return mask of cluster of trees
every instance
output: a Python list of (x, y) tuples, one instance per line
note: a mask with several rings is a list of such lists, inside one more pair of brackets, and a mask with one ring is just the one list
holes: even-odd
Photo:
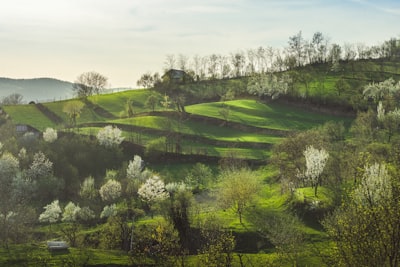
[[(323, 225), (335, 246), (327, 258), (327, 265), (348, 266), (369, 266), (373, 265), (390, 266), (398, 266), (400, 258), (399, 247), (400, 234), (397, 213), (400, 208), (398, 171), (399, 167), (398, 153), (400, 122), (397, 118), (398, 101), (396, 99), (399, 84), (390, 79), (380, 83), (372, 83), (366, 86), (364, 92), (365, 97), (371, 99), (371, 108), (367, 111), (359, 113), (350, 128), (349, 136), (345, 138), (345, 129), (341, 123), (329, 123), (319, 129), (314, 129), (291, 136), (275, 147), (273, 155), (273, 162), (279, 169), (279, 179), (281, 183), (283, 192), (288, 192), (292, 197), (291, 205), (298, 214), (310, 214), (317, 218), (322, 219)], [(329, 207), (324, 203), (305, 198), (299, 202), (296, 196), (300, 187), (314, 186), (317, 196), (317, 186), (323, 186), (334, 193), (333, 205)]]
[(89, 72), (86, 72), (79, 75), (73, 85), (73, 90), (74, 94), (78, 97), (85, 97), (89, 96), (103, 92), (108, 83), (108, 78), (97, 72), (93, 71)]
[(15, 105), (22, 104), (23, 102), (23, 96), (21, 94), (17, 93), (14, 93), (7, 96), (3, 97), (2, 97), (0, 101), (0, 105)]
[[(194, 80), (223, 79), (236, 77), (249, 76), (259, 73), (270, 73), (283, 71), (310, 64), (327, 63), (334, 65), (342, 60), (349, 61), (367, 59), (395, 59), (400, 57), (400, 43), (398, 39), (393, 38), (378, 45), (368, 46), (362, 43), (353, 44), (347, 43), (343, 45), (332, 43), (328, 36), (320, 32), (315, 32), (312, 36), (310, 40), (305, 39), (301, 30), (299, 32), (289, 37), (288, 46), (282, 49), (279, 49), (268, 46), (234, 52), (227, 55), (222, 55), (214, 54), (205, 56), (194, 55), (191, 59), (187, 56), (181, 54), (177, 55), (167, 55), (164, 64), (164, 72), (173, 69), (180, 69), (192, 76)], [(146, 73), (138, 80), (137, 85), (147, 88), (152, 87), (161, 77), (157, 74)]]
[[(318, 105), (322, 103), (335, 107), (339, 106), (347, 110), (364, 110), (368, 108), (367, 98), (363, 98), (362, 91), (365, 84), (370, 80), (381, 81), (387, 78), (390, 73), (386, 68), (383, 60), (378, 61), (377, 66), (362, 64), (361, 59), (378, 59), (393, 60), (399, 57), (400, 43), (398, 39), (393, 38), (380, 45), (369, 47), (362, 44), (353, 45), (349, 44), (340, 45), (329, 43), (329, 39), (319, 32), (315, 33), (310, 42), (304, 39), (301, 32), (289, 38), (288, 46), (281, 51), (270, 48), (260, 48), (243, 52), (233, 53), (229, 56), (207, 56), (203, 58), (196, 56), (190, 61), (188, 57), (181, 55), (177, 56), (171, 55), (167, 56), (165, 67), (166, 74), (161, 77), (158, 73), (146, 73), (138, 80), (137, 85), (147, 88), (153, 88), (168, 100), (163, 102), (183, 113), (185, 105), (201, 101), (231, 100), (240, 95), (253, 94), (263, 99), (267, 97), (275, 99), (285, 95), (289, 99), (296, 99)], [(184, 79), (173, 79), (169, 74), (172, 70), (179, 73), (182, 69), (185, 74)], [(333, 85), (328, 85), (328, 74), (335, 77), (333, 88), (328, 94), (324, 90)], [(398, 64), (394, 62), (394, 67), (398, 69)], [(241, 76), (241, 79), (233, 79)]]

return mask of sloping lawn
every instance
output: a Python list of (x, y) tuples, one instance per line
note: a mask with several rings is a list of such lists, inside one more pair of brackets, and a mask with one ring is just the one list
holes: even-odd
[(252, 100), (234, 100), (234, 101), (206, 103), (194, 105), (186, 107), (187, 112), (215, 118), (223, 119), (219, 112), (223, 107), (224, 104), (228, 106), (230, 110), (228, 120), (248, 125), (264, 128), (283, 130), (304, 130), (318, 126), (329, 121), (350, 121), (349, 118), (334, 116), (307, 111), (302, 109), (274, 103), (265, 104)]
[[(67, 115), (63, 110), (63, 109), (65, 105), (68, 101), (79, 101), (81, 100), (74, 99), (73, 100), (69, 100), (63, 101), (44, 103), (43, 105), (60, 117), (64, 119), (67, 123), (69, 119)], [(92, 122), (96, 122), (105, 121), (105, 119), (98, 115), (91, 109), (90, 109), (85, 105), (83, 108), (79, 118), (77, 119), (77, 123)]]
[(125, 119), (114, 120), (113, 122), (122, 124), (140, 126), (164, 131), (167, 129), (174, 132), (199, 136), (215, 140), (238, 142), (250, 142), (275, 143), (281, 142), (282, 138), (275, 136), (262, 134), (246, 132), (235, 129), (199, 122), (188, 120), (181, 122), (175, 119), (170, 119), (159, 116), (145, 116), (143, 117), (137, 117)]
[(77, 248), (70, 248), (64, 251), (56, 251), (52, 252), (48, 250), (44, 242), (39, 244), (12, 245), (9, 250), (2, 248), (0, 250), (0, 266), (18, 267), (23, 266), (84, 266), (88, 264), (93, 265), (101, 264), (103, 266), (107, 265), (112, 266), (118, 265), (123, 266), (127, 266), (129, 262), (128, 254), (121, 251), (95, 249)]
[[(271, 154), (270, 150), (259, 148), (236, 148), (233, 142), (232, 147), (230, 147), (206, 144), (198, 141), (196, 143), (192, 140), (183, 139), (181, 143), (181, 154), (199, 154), (211, 156), (228, 157), (233, 155), (239, 158), (254, 159), (258, 159), (263, 160), (269, 158)], [(151, 141), (156, 139), (163, 136), (162, 135), (158, 135), (146, 133), (134, 132), (123, 131), (123, 135), (125, 138), (125, 140), (144, 146)], [(83, 127), (75, 130), (78, 134), (90, 135), (95, 136), (99, 130), (104, 127)], [(163, 151), (164, 149), (164, 145), (160, 150)]]
[(45, 130), (48, 127), (55, 127), (55, 124), (48, 118), (34, 105), (16, 105), (14, 106), (4, 106), (3, 108), (8, 115), (10, 116), (15, 124), (24, 124), (29, 125), (41, 131)]
[(127, 101), (129, 100), (133, 101), (133, 108), (135, 113), (146, 112), (151, 110), (145, 107), (145, 103), (148, 97), (151, 93), (151, 91), (146, 89), (138, 89), (136, 90), (132, 90), (110, 94), (98, 95), (89, 97), (89, 100), (93, 103), (98, 105), (109, 112), (118, 117), (127, 115), (125, 113)]

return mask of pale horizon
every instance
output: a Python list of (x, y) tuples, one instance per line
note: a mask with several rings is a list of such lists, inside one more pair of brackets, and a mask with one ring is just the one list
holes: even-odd
[(196, 55), (205, 56), (215, 54), (228, 55), (232, 52), (260, 47), (286, 48), (289, 37), (301, 31), (305, 39), (311, 39), (314, 32), (321, 32), (333, 42), (341, 45), (345, 43), (375, 45), (400, 35), (400, 1), (346, 0), (297, 0), (284, 1), (274, 0), (207, 0), (201, 1), (185, 0), (148, 0), (144, 1), (126, 0), (3, 0), (0, 12), (0, 56), (1, 60), (0, 77), (24, 79), (35, 78), (53, 78), (65, 81), (73, 82), (79, 74), (89, 71), (98, 72), (109, 78), (110, 87), (135, 87), (137, 81), (144, 72), (161, 72), (166, 56), (170, 54), (182, 54), (190, 58)]

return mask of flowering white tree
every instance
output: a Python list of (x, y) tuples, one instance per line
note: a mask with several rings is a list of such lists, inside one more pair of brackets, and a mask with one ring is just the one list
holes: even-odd
[(19, 160), (11, 154), (7, 152), (5, 152), (0, 158), (0, 177), (1, 187), (3, 188), (10, 184), (13, 178), (19, 170)]
[(76, 246), (77, 236), (77, 235), (79, 228), (78, 220), (81, 209), (79, 205), (75, 205), (73, 202), (69, 202), (64, 209), (64, 210), (61, 221), (69, 223), (68, 224), (63, 226), (61, 230), (64, 235), (65, 238), (67, 238), (71, 246)]
[(3, 213), (4, 213), (8, 210), (13, 208), (12, 199), (12, 184), (19, 171), (19, 163), (18, 159), (8, 152), (4, 152), (0, 157), (0, 207)]
[(400, 245), (398, 241), (400, 239), (399, 224), (399, 215), (400, 205), (398, 194), (400, 187), (398, 181), (398, 177), (391, 177), (385, 163), (375, 163), (364, 167), (364, 174), (362, 178), (345, 200), (332, 214), (327, 216), (322, 223), (327, 231), (326, 232), (334, 242), (333, 256), (337, 259), (338, 266), (398, 266), (399, 258)]
[(186, 184), (182, 182), (179, 183), (173, 182), (165, 185), (165, 188), (167, 192), (171, 195), (173, 195), (177, 193), (191, 190), (191, 187)]
[(117, 181), (113, 179), (109, 179), (100, 189), (99, 192), (101, 197), (103, 201), (112, 201), (116, 199), (121, 196), (122, 187), (120, 182)]
[(43, 137), (44, 141), (51, 143), (53, 143), (56, 139), (57, 141), (58, 136), (57, 131), (55, 129), (51, 128), (46, 128), (46, 129), (43, 133)]
[(113, 205), (108, 205), (103, 208), (103, 210), (100, 215), (100, 218), (106, 218), (117, 215), (117, 209), (116, 204), (111, 204)]
[(169, 196), (168, 192), (166, 190), (164, 182), (161, 180), (159, 176), (155, 175), (153, 175), (153, 176), (146, 180), (146, 182), (139, 188), (138, 193), (141, 199), (146, 202), (149, 206), (151, 208), (154, 203), (167, 199)]
[(106, 126), (98, 132), (97, 137), (98, 140), (100, 144), (104, 146), (109, 148), (119, 146), (117, 145), (121, 144), (124, 139), (124, 137), (122, 137), (122, 132), (118, 127), (114, 127), (110, 125)]
[(96, 216), (95, 212), (88, 207), (86, 206), (82, 208), (77, 212), (77, 214), (78, 218), (83, 221), (89, 221), (95, 218)]
[(127, 177), (128, 179), (132, 179), (139, 178), (140, 175), (143, 169), (143, 161), (141, 157), (137, 155), (135, 155), (133, 160), (129, 161), (129, 164), (127, 168)]
[(64, 211), (62, 215), (62, 219), (60, 219), (64, 222), (74, 222), (77, 220), (79, 212), (81, 208), (77, 205), (76, 206), (73, 202), (69, 202), (64, 209)]
[(40, 222), (47, 222), (51, 224), (57, 222), (59, 219), (62, 212), (61, 208), (60, 207), (59, 202), (58, 200), (54, 200), (53, 202), (49, 204), (44, 207), (45, 211), (44, 212), (40, 214), (39, 219)]
[(377, 118), (379, 122), (383, 122), (385, 115), (385, 110), (383, 106), (382, 101), (379, 101), (377, 108)]
[(30, 166), (29, 170), (27, 172), (28, 177), (31, 179), (38, 179), (51, 176), (53, 171), (53, 163), (45, 156), (43, 152), (38, 152), (34, 154), (33, 161)]
[(400, 109), (396, 108), (394, 110), (388, 111), (386, 114), (382, 102), (383, 101), (379, 101), (377, 108), (377, 116), (378, 122), (380, 122), (386, 130), (388, 134), (388, 139), (389, 143), (393, 134), (399, 129), (400, 121)]
[(22, 160), (26, 159), (27, 155), (27, 152), (25, 148), (23, 147), (22, 147), (19, 152), (18, 154), (18, 158), (21, 160)]
[(396, 82), (393, 78), (391, 78), (379, 83), (371, 83), (364, 87), (363, 95), (367, 98), (371, 98), (375, 100), (377, 102), (383, 100), (385, 96), (397, 94), (400, 90), (400, 82)]
[(386, 199), (390, 199), (392, 194), (392, 186), (390, 180), (391, 179), (385, 164), (374, 163), (374, 164), (369, 166), (365, 166), (365, 170), (363, 178), (358, 186), (354, 191), (354, 197), (358, 202), (363, 203), (367, 202), (371, 205), (377, 204), (382, 197)]
[(315, 197), (317, 194), (317, 189), (321, 179), (321, 175), (325, 167), (327, 161), (329, 157), (329, 156), (328, 152), (323, 148), (319, 149), (314, 148), (312, 145), (307, 147), (305, 151), (303, 153), (305, 157), (306, 161), (306, 170), (304, 174), (304, 176), (305, 180), (310, 182), (311, 184), (315, 189)]
[(260, 98), (264, 96), (268, 96), (272, 98), (272, 99), (276, 99), (280, 96), (286, 94), (288, 89), (288, 84), (286, 80), (282, 78), (278, 78), (277, 76), (270, 74), (261, 74), (259, 75), (253, 76), (250, 80), (248, 85), (247, 90), (250, 94), (254, 94), (259, 96)]
[(80, 193), (79, 191), (80, 196), (89, 199), (94, 199), (97, 195), (97, 191), (95, 187), (95, 182), (93, 177), (92, 176), (88, 176), (90, 177), (85, 178), (85, 179), (82, 185), (81, 183)]

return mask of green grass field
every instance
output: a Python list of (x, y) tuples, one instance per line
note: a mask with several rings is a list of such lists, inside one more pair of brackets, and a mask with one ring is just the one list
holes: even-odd
[[(230, 108), (230, 114), (228, 120), (256, 127), (290, 131), (304, 130), (319, 126), (328, 121), (342, 121), (349, 122), (351, 119), (343, 117), (334, 116), (307, 111), (303, 109), (275, 103), (262, 104), (254, 100), (236, 100), (224, 102)], [(223, 103), (219, 102), (214, 102), (212, 103), (206, 103), (189, 106), (185, 109), (189, 112), (199, 115), (223, 119), (219, 112), (219, 110), (223, 107)]]
[(15, 106), (5, 106), (3, 107), (5, 111), (11, 118), (14, 123), (19, 124), (26, 124), (32, 126), (40, 131), (44, 131), (48, 127), (56, 127), (56, 125), (39, 110), (37, 108), (35, 105), (17, 105)]
[[(266, 160), (270, 155), (270, 149), (261, 148), (283, 141), (283, 136), (273, 131), (278, 130), (285, 132), (304, 130), (319, 126), (328, 121), (344, 121), (348, 123), (351, 119), (342, 117), (316, 113), (293, 107), (276, 103), (263, 104), (254, 100), (236, 100), (225, 102), (206, 103), (187, 106), (186, 111), (200, 116), (195, 119), (188, 116), (182, 120), (174, 116), (169, 116), (165, 113), (157, 116), (148, 115), (117, 119), (108, 119), (93, 110), (91, 106), (96, 105), (117, 117), (123, 113), (126, 103), (129, 99), (135, 102), (134, 106), (141, 112), (148, 111), (143, 105), (151, 90), (133, 90), (118, 93), (94, 96), (89, 98), (92, 104), (84, 106), (77, 122), (78, 126), (87, 123), (102, 123), (97, 127), (93, 126), (89, 127), (83, 126), (74, 130), (78, 134), (96, 135), (98, 130), (106, 124), (117, 124), (123, 126), (123, 134), (126, 140), (144, 146), (154, 139), (172, 133), (182, 135), (180, 154), (198, 154), (221, 157), (234, 155), (239, 158), (258, 159)], [(33, 105), (6, 106), (5, 110), (15, 123), (28, 124), (42, 131), (48, 127), (61, 129), (70, 122), (63, 109), (67, 101), (81, 101), (79, 100), (66, 100), (43, 104), (47, 109), (63, 120), (63, 125), (56, 125)], [(268, 134), (255, 130), (247, 130), (229, 126), (229, 122), (233, 122), (272, 131)], [(228, 123), (224, 123), (219, 112), (223, 104), (228, 106), (230, 110)], [(208, 123), (206, 117), (212, 117), (220, 119), (220, 123)], [(140, 127), (129, 130), (129, 126)], [(248, 143), (252, 146), (241, 146)]]
[(114, 120), (112, 122), (121, 124), (138, 126), (165, 131), (168, 130), (179, 133), (204, 137), (215, 140), (238, 142), (251, 142), (274, 143), (281, 141), (281, 137), (269, 135), (246, 132), (235, 129), (229, 128), (229, 126), (219, 126), (191, 120), (190, 119), (181, 121), (173, 118), (167, 118), (160, 116), (145, 116), (141, 117)]
[(146, 108), (145, 105), (146, 100), (151, 93), (151, 90), (140, 89), (142, 90), (136, 89), (138, 90), (132, 90), (110, 94), (98, 95), (89, 97), (89, 100), (95, 104), (96, 104), (108, 111), (117, 117), (125, 116), (126, 103), (129, 100), (133, 101), (133, 108), (135, 113), (138, 113), (150, 111), (150, 109)]
[[(77, 123), (88, 122), (99, 122), (107, 120), (103, 118), (97, 114), (91, 109), (89, 108), (85, 105), (83, 108), (81, 113), (78, 119), (77, 118)], [(57, 115), (61, 118), (63, 118), (65, 122), (68, 122), (68, 118), (67, 114), (63, 111), (63, 109), (65, 105), (68, 101), (80, 101), (78, 100), (64, 100), (66, 101), (55, 102), (45, 103), (44, 106), (45, 106), (51, 111)]]

